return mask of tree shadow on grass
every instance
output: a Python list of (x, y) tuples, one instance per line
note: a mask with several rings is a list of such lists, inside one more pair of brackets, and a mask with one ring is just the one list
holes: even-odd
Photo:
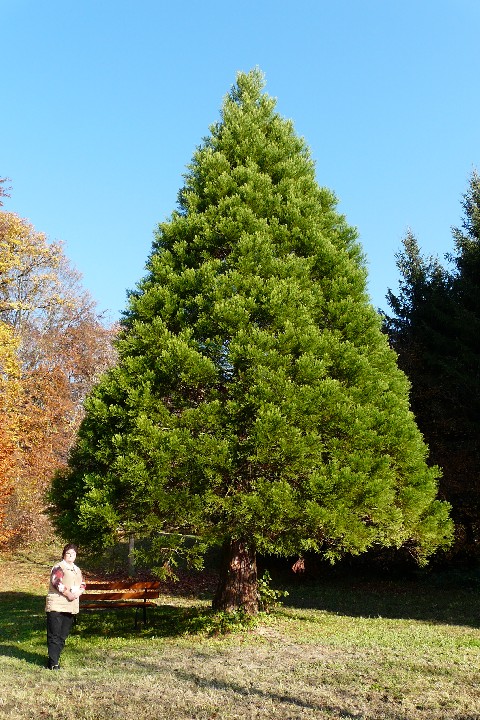
[(175, 670), (175, 674), (180, 680), (193, 683), (198, 687), (234, 693), (246, 697), (256, 696), (262, 699), (269, 700), (276, 704), (286, 704), (292, 706), (296, 709), (306, 709), (321, 712), (335, 713), (338, 717), (354, 719), (363, 717), (363, 714), (353, 714), (343, 709), (329, 705), (322, 705), (315, 703), (308, 702), (288, 693), (279, 693), (263, 690), (252, 685), (246, 687), (234, 682), (228, 682), (217, 679), (207, 679), (197, 674), (179, 670)]
[(0, 592), (0, 652), (0, 656), (17, 658), (36, 665), (45, 665), (46, 649), (41, 653), (24, 646), (45, 635), (45, 598), (36, 594), (23, 592)]
[[(137, 614), (137, 623), (135, 624), (136, 609), (126, 608), (86, 612), (81, 612), (77, 617), (71, 632), (71, 638), (76, 635), (85, 640), (103, 638), (120, 638), (131, 640), (152, 637), (171, 637), (219, 630), (213, 619), (215, 614), (203, 605), (189, 606), (160, 605), (148, 608), (147, 625), (143, 623), (141, 609)], [(22, 592), (2, 592), (0, 596), (0, 657), (13, 657), (35, 665), (44, 665), (46, 654), (46, 640), (45, 601), (43, 596)], [(42, 644), (42, 652), (35, 651), (35, 645)]]
[[(223, 617), (216, 615), (214, 611), (202, 605), (185, 607), (164, 604), (148, 608), (147, 617), (147, 624), (143, 623), (141, 609), (137, 614), (137, 620), (135, 624), (136, 610), (132, 608), (124, 608), (108, 610), (81, 612), (74, 628), (74, 632), (86, 637), (151, 637), (162, 638), (183, 636), (188, 634), (193, 635), (200, 633), (216, 634), (225, 630), (222, 626)], [(232, 620), (232, 629), (236, 622)], [(240, 617), (237, 624), (241, 625)]]
[[(71, 634), (87, 638), (110, 637), (130, 639), (145, 637), (173, 637), (189, 634), (222, 632), (225, 628), (221, 626), (222, 620), (210, 609), (203, 604), (196, 604), (193, 600), (191, 605), (183, 606), (163, 604), (147, 608), (147, 624), (143, 623), (143, 610), (128, 607), (103, 610), (81, 611), (76, 618)], [(2, 647), (0, 654), (13, 655), (12, 649), (20, 644), (30, 643), (40, 639), (44, 642), (46, 632), (45, 609), (45, 598), (36, 594), (24, 592), (0, 592), (0, 640)], [(233, 629), (235, 622), (231, 621), (228, 629)], [(32, 661), (37, 656), (32, 653)], [(239, 617), (238, 624), (242, 623)]]
[(46, 651), (42, 653), (25, 650), (13, 644), (10, 645), (6, 644), (0, 644), (0, 656), (7, 657), (11, 657), (22, 660), (34, 665), (45, 667), (46, 661)]
[(287, 588), (289, 593), (283, 605), (298, 608), (321, 610), (356, 617), (381, 617), (395, 619), (408, 619), (434, 623), (468, 626), (475, 628), (480, 628), (480, 577), (451, 573), (444, 573), (420, 579), (396, 580), (375, 577), (327, 578), (295, 583)]
[(34, 593), (18, 592), (0, 592), (0, 638), (3, 640), (25, 641), (32, 637), (32, 635), (40, 630), (45, 628), (45, 598)]
[[(276, 705), (285, 705), (290, 706), (292, 712), (300, 712), (304, 710), (312, 710), (316, 712), (327, 713), (333, 717), (346, 718), (350, 720), (359, 720), (364, 717), (364, 712), (354, 713), (333, 704), (322, 704), (308, 701), (287, 692), (276, 692), (262, 689), (250, 683), (246, 686), (236, 682), (230, 682), (216, 678), (206, 678), (197, 673), (175, 669), (174, 673), (180, 682), (193, 683), (197, 688), (230, 693), (247, 698), (256, 696), (262, 700), (270, 701)], [(154, 673), (156, 668), (141, 660), (134, 660), (132, 663), (149, 673)], [(386, 712), (381, 716), (388, 720), (400, 720), (400, 716), (396, 713), (390, 714)]]

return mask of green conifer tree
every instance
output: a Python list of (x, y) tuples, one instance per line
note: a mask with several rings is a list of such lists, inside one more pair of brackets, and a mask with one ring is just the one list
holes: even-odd
[(398, 296), (390, 291), (387, 298), (394, 315), (386, 317), (386, 328), (392, 343), (399, 356), (399, 364), (412, 382), (411, 403), (419, 426), (430, 448), (432, 460), (443, 468), (443, 476), (440, 485), (440, 495), (451, 503), (456, 530), (456, 541), (449, 556), (456, 559), (480, 558), (480, 446), (478, 441), (480, 430), (480, 177), (473, 172), (463, 204), (464, 218), (462, 228), (453, 230), (454, 252), (445, 257), (452, 264), (446, 269), (434, 258), (423, 259), (417, 241), (409, 234), (404, 242), (404, 249), (397, 257), (401, 278)]
[(287, 556), (312, 550), (334, 560), (346, 553), (359, 554), (375, 544), (394, 546), (409, 543), (421, 560), (450, 540), (451, 528), (447, 505), (436, 500), (438, 469), (426, 467), (427, 451), (409, 408), (407, 379), (399, 369), (366, 293), (366, 270), (355, 230), (337, 213), (335, 195), (317, 185), (313, 163), (304, 141), (295, 135), (293, 125), (276, 114), (275, 101), (263, 92), (263, 76), (258, 70), (238, 75), (237, 83), (225, 99), (220, 120), (195, 153), (179, 195), (179, 209), (159, 227), (147, 265), (147, 274), (130, 297), (118, 348), (120, 361), (89, 397), (85, 417), (67, 473), (55, 480), (52, 493), (57, 526), (80, 540), (105, 544), (121, 531), (149, 533), (156, 538), (156, 552), (224, 545), (225, 562), (214, 604), (215, 608), (257, 610), (256, 552)]

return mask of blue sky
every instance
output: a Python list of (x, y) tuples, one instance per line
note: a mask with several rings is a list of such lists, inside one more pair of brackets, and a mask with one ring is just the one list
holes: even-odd
[(156, 224), (171, 215), (186, 166), (212, 123), (218, 119), (223, 98), (235, 81), (236, 73), (258, 66), (265, 73), (268, 93), (278, 99), (277, 111), (294, 121), (297, 133), (305, 138), (315, 160), (318, 184), (332, 188), (349, 223), (356, 226), (368, 263), (370, 296), (375, 307), (385, 307), (386, 288), (396, 289), (398, 278), (394, 257), (408, 228), (415, 232), (424, 253), (442, 255), (452, 249), (451, 226), (461, 224), (461, 200), (473, 168), (480, 169), (480, 2), (476, 0), (301, 0), (185, 1), (63, 0), (0, 0), (0, 38), (2, 51), (0, 175), (10, 178), (11, 194), (4, 208), (27, 218), (52, 240), (64, 240), (66, 254), (83, 276), (84, 285), (111, 320), (117, 319), (126, 302), (126, 293), (142, 277)]

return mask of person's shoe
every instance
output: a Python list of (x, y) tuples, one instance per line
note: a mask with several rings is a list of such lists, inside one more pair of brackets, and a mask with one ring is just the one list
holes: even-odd
[(58, 670), (60, 669), (60, 665), (59, 663), (55, 664), (54, 663), (51, 658), (48, 658), (47, 662), (46, 669), (51, 670)]

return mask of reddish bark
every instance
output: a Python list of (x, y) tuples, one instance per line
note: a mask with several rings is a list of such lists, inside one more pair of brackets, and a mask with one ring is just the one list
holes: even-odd
[(242, 609), (249, 614), (256, 614), (258, 610), (258, 598), (256, 552), (242, 540), (228, 540), (224, 546), (224, 554), (218, 587), (213, 602), (213, 609), (228, 612), (234, 612)]

